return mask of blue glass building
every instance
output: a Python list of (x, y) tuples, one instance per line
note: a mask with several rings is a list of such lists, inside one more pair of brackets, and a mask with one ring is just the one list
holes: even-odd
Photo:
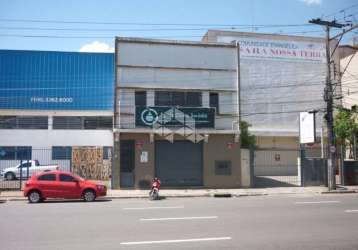
[(96, 110), (109, 111), (113, 110), (114, 88), (114, 54), (110, 53), (55, 52), (43, 51), (1, 50), (0, 51), (0, 109), (44, 110)]

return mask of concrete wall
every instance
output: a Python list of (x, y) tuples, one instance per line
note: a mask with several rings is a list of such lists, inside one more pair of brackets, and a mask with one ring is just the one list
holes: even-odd
[(123, 39), (119, 38), (119, 52), (117, 55), (118, 64), (122, 65), (141, 66), (183, 68), (223, 69), (236, 69), (236, 59), (235, 48), (229, 47), (209, 46), (205, 44), (201, 45), (198, 43), (174, 41), (167, 42), (163, 40), (137, 39)]
[[(237, 143), (233, 143), (233, 148), (229, 149), (226, 144), (233, 141), (233, 135), (210, 135), (208, 143), (204, 143), (204, 148), (203, 152), (204, 158), (204, 186), (212, 188), (231, 188), (240, 187), (241, 172), (240, 169), (241, 166), (240, 161), (240, 151)], [(231, 161), (231, 175), (215, 175), (215, 161)]]
[[(343, 74), (341, 78), (341, 82), (342, 88), (343, 99), (342, 101), (343, 107), (350, 109), (354, 105), (358, 105), (358, 90), (357, 86), (358, 72), (358, 52), (356, 52), (342, 59), (341, 60), (341, 69)], [(343, 72), (344, 69), (346, 69), (344, 73)]]
[(113, 146), (113, 134), (111, 130), (44, 130), (14, 129), (0, 129), (0, 136), (1, 140), (0, 142), (1, 146), (31, 146), (35, 149), (49, 149), (53, 146)]
[[(240, 179), (241, 175), (240, 166), (241, 168), (238, 144), (236, 143), (232, 149), (228, 149), (227, 144), (229, 142), (233, 142), (233, 135), (210, 135), (208, 143), (203, 143), (203, 182), (205, 187), (210, 188), (232, 188), (239, 187), (241, 183)], [(150, 143), (149, 134), (127, 133), (122, 133), (120, 138), (123, 140), (135, 140), (137, 144), (139, 142), (143, 145), (141, 149), (135, 148), (135, 188), (140, 188), (139, 182), (143, 180), (149, 181), (154, 177), (155, 167), (155, 143)], [(231, 161), (231, 175), (215, 175), (215, 160), (220, 161)], [(148, 151), (148, 163), (140, 163), (140, 155), (142, 151)], [(180, 137), (176, 135), (175, 139), (180, 139)], [(158, 136), (156, 139), (160, 139)]]
[[(322, 95), (325, 84), (325, 60), (324, 39), (319, 38), (265, 34), (244, 32), (219, 31), (211, 30), (204, 36), (203, 41), (208, 42), (231, 42), (236, 40), (240, 40), (241, 52), (241, 103), (242, 119), (252, 124), (251, 130), (256, 134), (265, 135), (298, 136), (298, 119), (300, 111), (305, 111), (324, 107), (324, 103)], [(321, 128), (322, 117), (317, 115), (317, 128)], [(304, 52), (312, 52), (315, 56), (310, 57), (302, 56), (301, 51), (303, 51), (303, 55), (310, 55)], [(272, 47), (276, 53), (270, 53)], [(294, 51), (296, 56), (292, 56)]]
[(272, 148), (281, 149), (293, 149), (295, 150), (299, 148), (299, 142), (297, 137), (293, 137), (265, 136), (257, 136), (256, 139), (257, 144), (258, 148), (263, 149), (274, 149)]

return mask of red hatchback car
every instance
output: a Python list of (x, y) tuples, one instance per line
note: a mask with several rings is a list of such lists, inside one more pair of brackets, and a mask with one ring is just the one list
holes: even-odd
[(30, 203), (35, 203), (40, 202), (48, 198), (80, 199), (81, 197), (85, 202), (94, 201), (98, 197), (102, 196), (106, 196), (107, 190), (106, 186), (104, 185), (97, 184), (93, 182), (85, 180), (80, 177), (68, 172), (57, 170), (44, 172), (33, 176), (26, 183), (24, 191), (24, 196), (27, 197)]

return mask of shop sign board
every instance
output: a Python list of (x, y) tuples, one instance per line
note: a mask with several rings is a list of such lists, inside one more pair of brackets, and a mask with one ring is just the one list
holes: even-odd
[(168, 127), (166, 128), (175, 127), (203, 128), (215, 128), (215, 108), (200, 108), (178, 107), (165, 107), (161, 106), (159, 107), (136, 107), (136, 117), (135, 121), (136, 127), (149, 127), (153, 128), (158, 127)]

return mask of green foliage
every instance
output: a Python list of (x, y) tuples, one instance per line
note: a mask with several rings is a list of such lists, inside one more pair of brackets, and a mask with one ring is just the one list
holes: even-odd
[(334, 130), (336, 137), (339, 141), (341, 144), (345, 144), (346, 140), (347, 141), (351, 144), (353, 144), (353, 135), (358, 133), (358, 125), (356, 122), (356, 114), (352, 111), (341, 108), (340, 108), (337, 115), (335, 116), (334, 123)]
[(255, 135), (251, 135), (249, 131), (249, 127), (251, 126), (248, 122), (244, 121), (240, 121), (240, 131), (241, 147), (243, 148), (247, 148), (252, 149), (256, 148), (256, 139)]

